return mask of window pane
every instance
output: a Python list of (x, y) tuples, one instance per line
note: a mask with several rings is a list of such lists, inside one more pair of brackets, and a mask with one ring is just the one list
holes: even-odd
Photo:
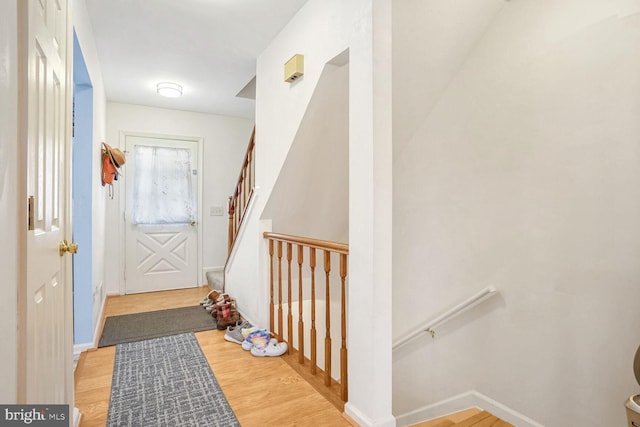
[(194, 195), (192, 194), (191, 153), (189, 149), (145, 146), (137, 145), (135, 149), (135, 168), (132, 215), (133, 224), (149, 224), (190, 223), (196, 216), (194, 200)]

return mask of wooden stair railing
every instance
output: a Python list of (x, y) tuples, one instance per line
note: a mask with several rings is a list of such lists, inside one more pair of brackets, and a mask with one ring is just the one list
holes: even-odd
[[(264, 232), (263, 237), (268, 240), (270, 263), (270, 329), (280, 341), (287, 342), (289, 350), (284, 359), (322, 394), (342, 411), (348, 398), (348, 383), (346, 326), (346, 289), (347, 265), (349, 248), (347, 244), (268, 232)], [(331, 271), (332, 257), (339, 263), (340, 309), (339, 319), (331, 319)], [(323, 300), (325, 309), (324, 332), (324, 369), (319, 369), (317, 362), (318, 351), (317, 344), (316, 305)], [(333, 345), (331, 334), (332, 321), (340, 324), (339, 359), (339, 382), (333, 379), (331, 357)], [(317, 274), (324, 272), (325, 286), (324, 298), (316, 299), (316, 255), (319, 250), (321, 254), (322, 271)], [(292, 300), (292, 292), (294, 277), (292, 273), (292, 262), (297, 263), (297, 294), (297, 337), (294, 336), (294, 323), (292, 307), (296, 302)], [(309, 322), (309, 357), (305, 357), (305, 315)], [(310, 295), (310, 313), (303, 312), (305, 294)], [(283, 305), (286, 304), (286, 335), (283, 331), (285, 324)], [(286, 282), (286, 302), (284, 301), (283, 282)], [(283, 256), (286, 263), (286, 272), (283, 276)], [(303, 275), (308, 272), (308, 281)]]
[(253, 195), (255, 182), (255, 161), (254, 157), (255, 137), (255, 128), (254, 126), (243, 162), (240, 174), (235, 187), (233, 195), (229, 197), (228, 204), (229, 221), (228, 230), (228, 257), (231, 253), (234, 245), (249, 203)]

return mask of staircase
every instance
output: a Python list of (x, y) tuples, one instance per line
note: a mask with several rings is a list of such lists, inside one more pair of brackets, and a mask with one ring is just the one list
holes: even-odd
[(412, 425), (411, 427), (515, 427), (514, 425), (507, 422), (486, 411), (481, 410), (477, 408), (472, 408), (467, 410), (432, 420)]

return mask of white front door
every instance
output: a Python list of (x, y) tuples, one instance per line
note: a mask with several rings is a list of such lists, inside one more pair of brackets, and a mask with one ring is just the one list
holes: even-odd
[(125, 202), (125, 290), (126, 294), (194, 287), (199, 286), (198, 272), (198, 139), (175, 139), (171, 137), (157, 137), (138, 135), (124, 135), (127, 158), (124, 175), (126, 181)]
[(60, 242), (71, 237), (68, 200), (70, 132), (70, 80), (69, 17), (67, 0), (29, 0), (22, 3), (28, 24), (21, 36), (26, 36), (27, 68), (25, 72), (27, 96), (25, 112), (28, 118), (25, 131), (27, 150), (27, 193), (29, 197), (29, 225), (26, 233), (27, 249), (26, 289), (20, 289), (20, 330), (24, 331), (23, 343), (26, 360), (25, 370), (20, 372), (25, 403), (38, 404), (73, 403), (72, 349), (72, 306), (70, 268), (70, 254), (59, 252)]

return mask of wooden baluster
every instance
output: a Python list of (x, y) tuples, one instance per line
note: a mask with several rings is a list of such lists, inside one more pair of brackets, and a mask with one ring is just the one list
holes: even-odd
[(246, 183), (245, 179), (246, 175), (246, 163), (242, 170), (241, 187), (242, 207), (243, 214), (246, 206), (246, 201), (247, 197), (246, 192)]
[(288, 346), (287, 351), (289, 355), (293, 344), (293, 333), (292, 326), (293, 322), (292, 317), (292, 307), (291, 309), (292, 301), (292, 282), (291, 266), (292, 256), (292, 244), (287, 242), (287, 254), (288, 272), (287, 291), (288, 293), (287, 298), (288, 307), (287, 324), (288, 328), (287, 330), (288, 342)]
[(310, 355), (311, 361), (310, 370), (312, 374), (316, 375), (316, 339), (315, 316), (315, 278), (316, 256), (315, 248), (310, 247), (310, 257), (311, 279), (311, 323), (310, 340), (311, 350)]
[(298, 360), (300, 364), (304, 364), (304, 333), (303, 310), (303, 286), (302, 288), (303, 278), (302, 269), (304, 248), (302, 245), (298, 245), (298, 258), (297, 256), (298, 264), (298, 271), (299, 281), (298, 285), (299, 295), (299, 309), (298, 332)]
[(244, 180), (245, 204), (245, 208), (248, 203), (249, 193), (250, 188), (249, 185), (249, 165), (248, 161), (246, 167), (245, 165), (244, 174)]
[(237, 194), (238, 204), (239, 210), (238, 208), (239, 213), (238, 218), (239, 222), (240, 222), (242, 215), (242, 214), (244, 207), (242, 194), (243, 192), (243, 169), (241, 169), (241, 171), (239, 179), (237, 185)]
[(232, 198), (230, 195), (228, 202), (228, 219), (229, 223), (228, 224), (228, 254), (230, 254), (235, 240), (233, 219), (234, 217), (234, 207), (232, 203)]
[(282, 242), (278, 240), (277, 244), (278, 268), (278, 335), (277, 333), (279, 339), (282, 340), (283, 333), (282, 330), (283, 322), (282, 299)]
[(341, 298), (341, 341), (340, 360), (341, 398), (344, 402), (348, 401), (348, 381), (347, 358), (346, 335), (346, 316), (347, 312), (346, 301), (346, 292), (347, 260), (347, 254), (340, 254)]
[(252, 190), (254, 188), (255, 184), (255, 166), (256, 164), (254, 154), (254, 146), (252, 146), (251, 155), (252, 160), (251, 165), (252, 186)]
[(274, 248), (273, 245), (273, 240), (269, 239), (270, 273), (270, 331), (274, 331), (274, 282), (273, 261)]
[(255, 133), (254, 127), (242, 166), (240, 175), (236, 184), (233, 195), (229, 199), (229, 231), (228, 254), (230, 254), (238, 234), (239, 229), (243, 220), (249, 200), (253, 192), (253, 185), (255, 173), (255, 166), (253, 163), (253, 157)]
[(236, 188), (236, 193), (234, 197), (234, 204), (236, 208), (234, 211), (234, 240), (236, 236), (237, 238), (239, 224), (239, 220), (242, 207), (238, 204), (239, 200), (238, 193), (238, 188)]
[(324, 259), (325, 281), (326, 294), (325, 297), (325, 321), (326, 325), (325, 340), (325, 351), (324, 358), (325, 362), (324, 375), (324, 382), (325, 386), (329, 386), (331, 383), (331, 347), (330, 324), (330, 273), (331, 267), (330, 262), (331, 256), (331, 252), (327, 250), (324, 250)]
[(253, 148), (252, 146), (248, 153), (248, 165), (247, 170), (248, 168), (248, 183), (250, 193), (253, 188), (253, 175), (252, 171), (253, 161), (252, 157), (253, 155)]

